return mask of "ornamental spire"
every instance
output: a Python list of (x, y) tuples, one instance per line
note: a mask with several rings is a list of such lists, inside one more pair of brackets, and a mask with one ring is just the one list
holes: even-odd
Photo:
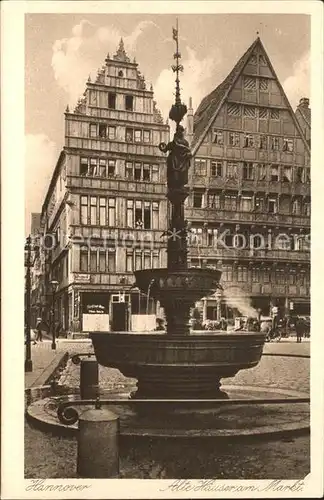
[(123, 38), (121, 38), (119, 44), (119, 46), (116, 53), (113, 58), (118, 61), (125, 62), (130, 62), (130, 60), (127, 55), (125, 51), (124, 43)]
[(179, 73), (183, 71), (183, 65), (179, 63), (179, 59), (181, 59), (181, 54), (179, 51), (179, 42), (178, 35), (179, 31), (178, 26), (178, 18), (176, 21), (176, 28), (172, 28), (172, 33), (173, 33), (172, 37), (176, 44), (176, 51), (174, 54), (174, 59), (176, 60), (176, 64), (172, 65), (172, 70), (176, 75), (176, 79), (175, 81), (176, 85), (175, 100), (175, 104), (171, 108), (169, 114), (169, 118), (176, 122), (177, 127), (185, 115), (187, 111), (186, 105), (181, 102)]

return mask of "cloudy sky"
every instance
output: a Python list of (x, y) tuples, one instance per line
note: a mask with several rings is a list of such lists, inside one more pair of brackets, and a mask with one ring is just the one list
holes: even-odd
[[(156, 99), (163, 115), (167, 117), (174, 90), (174, 78), (170, 67), (173, 62), (174, 43), (171, 37), (175, 15), (111, 14), (27, 14), (25, 18), (25, 76), (26, 192), (26, 231), (30, 227), (29, 214), (40, 210), (56, 160), (64, 144), (64, 111), (68, 103), (71, 107), (82, 94), (89, 74), (95, 76), (98, 68), (101, 67), (108, 52), (113, 55), (122, 35), (129, 56), (136, 57), (140, 70), (148, 82), (153, 84)], [(199, 105), (200, 100), (223, 80), (237, 61), (257, 36), (257, 30), (293, 107), (297, 105), (300, 98), (310, 94), (310, 17), (305, 15), (273, 14), (207, 14), (201, 15), (179, 15), (180, 45), (184, 70), (181, 80), (182, 93), (185, 103), (192, 96), (194, 109)]]

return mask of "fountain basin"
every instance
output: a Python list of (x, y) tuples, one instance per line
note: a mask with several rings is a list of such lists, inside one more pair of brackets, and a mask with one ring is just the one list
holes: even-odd
[(221, 274), (221, 271), (212, 269), (192, 268), (180, 270), (169, 270), (166, 268), (159, 268), (155, 269), (147, 269), (134, 272), (136, 280), (136, 286), (143, 292), (147, 294), (149, 289), (151, 296), (160, 301), (163, 306), (166, 301), (179, 300), (183, 302), (194, 303), (202, 297), (211, 293), (218, 288)]
[(233, 377), (239, 370), (255, 367), (261, 358), (266, 335), (252, 332), (234, 333), (215, 332), (193, 333), (189, 335), (167, 335), (163, 332), (136, 333), (114, 332), (94, 332), (90, 334), (98, 363), (102, 365), (117, 368), (127, 377), (132, 377), (138, 380), (135, 398), (174, 399), (186, 399), (219, 398), (228, 396), (220, 390), (220, 379), (227, 377)]

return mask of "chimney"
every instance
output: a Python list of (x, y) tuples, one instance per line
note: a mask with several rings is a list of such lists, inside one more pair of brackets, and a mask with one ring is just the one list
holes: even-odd
[(303, 97), (302, 99), (301, 97), (298, 107), (307, 108), (309, 107), (309, 102), (310, 102), (309, 98), (307, 98)]
[(189, 105), (187, 115), (187, 139), (189, 143), (190, 144), (191, 144), (193, 137), (193, 114), (192, 101), (192, 97), (189, 97)]

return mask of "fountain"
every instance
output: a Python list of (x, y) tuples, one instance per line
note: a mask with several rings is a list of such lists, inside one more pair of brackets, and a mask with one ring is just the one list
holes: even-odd
[(167, 234), (167, 268), (141, 270), (135, 272), (136, 285), (142, 292), (159, 301), (165, 312), (166, 322), (166, 331), (146, 332), (90, 332), (98, 364), (119, 369), (125, 376), (136, 378), (138, 388), (133, 397), (141, 399), (206, 399), (210, 398), (223, 399), (229, 396), (219, 388), (221, 378), (234, 376), (239, 370), (255, 367), (260, 360), (265, 339), (264, 334), (249, 332), (230, 333), (214, 331), (190, 332), (189, 323), (190, 309), (196, 301), (216, 291), (219, 286), (221, 271), (212, 269), (188, 268), (187, 260), (188, 248), (188, 226), (184, 217), (184, 202), (188, 195), (188, 172), (192, 156), (189, 145), (184, 136), (184, 129), (180, 123), (187, 112), (186, 105), (181, 103), (179, 73), (183, 68), (179, 61), (181, 56), (178, 49), (178, 29), (173, 31), (173, 37), (176, 41), (175, 64), (172, 68), (176, 75), (176, 87), (175, 100), (168, 117), (176, 123), (174, 138), (169, 144), (161, 143), (158, 148), (167, 155), (167, 196), (171, 206), (171, 213)]

